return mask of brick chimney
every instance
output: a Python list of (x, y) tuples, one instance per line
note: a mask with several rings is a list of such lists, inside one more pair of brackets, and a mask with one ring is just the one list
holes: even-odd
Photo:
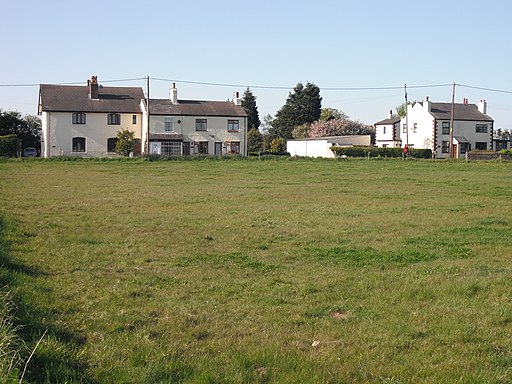
[(97, 80), (97, 76), (91, 76), (91, 78), (92, 79), (88, 80), (89, 94), (90, 99), (99, 99), (99, 88)]

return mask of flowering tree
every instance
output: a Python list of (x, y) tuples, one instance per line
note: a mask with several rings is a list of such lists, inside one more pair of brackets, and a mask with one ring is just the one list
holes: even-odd
[(372, 143), (374, 140), (375, 132), (373, 127), (367, 125), (361, 122), (348, 119), (349, 118), (342, 118), (340, 119), (335, 119), (327, 121), (317, 121), (310, 126), (309, 133), (310, 138), (330, 136), (359, 135), (372, 135)]

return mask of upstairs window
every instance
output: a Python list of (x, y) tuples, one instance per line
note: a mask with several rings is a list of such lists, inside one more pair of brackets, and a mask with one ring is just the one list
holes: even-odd
[(132, 124), (135, 124), (133, 125), (137, 124), (137, 115), (132, 115)]
[(164, 128), (165, 132), (172, 132), (174, 131), (173, 126), (173, 122), (172, 117), (165, 117), (164, 124)]
[(405, 124), (403, 124), (402, 132), (405, 133), (407, 132), (407, 125)]
[(85, 148), (86, 140), (84, 137), (74, 137), (72, 140), (72, 152), (85, 152)]
[(383, 129), (383, 133), (385, 136), (386, 132), (386, 126), (384, 126)]
[(239, 132), (239, 120), (228, 120), (228, 124), (227, 128), (228, 132)]
[(196, 131), (207, 131), (207, 119), (196, 119)]
[(121, 117), (120, 114), (114, 113), (112, 113), (107, 115), (107, 124), (110, 125), (120, 125), (121, 121)]
[(417, 123), (414, 123), (413, 126), (412, 132), (415, 133), (417, 133)]
[(487, 124), (476, 124), (476, 133), (487, 133), (488, 131)]
[(450, 133), (450, 122), (443, 122), (442, 125), (442, 134), (445, 135), (449, 135)]
[(81, 112), (77, 112), (72, 114), (72, 124), (86, 124), (86, 114)]

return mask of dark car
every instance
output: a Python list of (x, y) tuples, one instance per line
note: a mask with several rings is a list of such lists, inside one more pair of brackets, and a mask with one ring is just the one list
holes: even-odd
[(38, 154), (37, 150), (33, 147), (27, 147), (23, 149), (23, 157), (37, 157), (38, 155)]

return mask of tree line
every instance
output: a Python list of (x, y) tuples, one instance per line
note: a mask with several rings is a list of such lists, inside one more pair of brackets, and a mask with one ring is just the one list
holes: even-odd
[(41, 121), (37, 116), (31, 115), (22, 116), (18, 111), (2, 111), (0, 108), (0, 156), (16, 156), (23, 148), (32, 147), (40, 150), (41, 142)]
[(353, 120), (343, 112), (334, 108), (322, 108), (322, 100), (319, 87), (309, 82), (304, 85), (299, 82), (289, 94), (285, 103), (278, 111), (275, 116), (267, 115), (263, 118), (263, 125), (260, 121), (256, 103), (256, 98), (248, 87), (244, 94), (242, 104), (248, 116), (248, 152), (286, 152), (286, 141), (290, 139), (299, 139), (329, 136), (356, 135), (370, 134), (373, 142), (375, 134), (374, 128), (359, 121)]

